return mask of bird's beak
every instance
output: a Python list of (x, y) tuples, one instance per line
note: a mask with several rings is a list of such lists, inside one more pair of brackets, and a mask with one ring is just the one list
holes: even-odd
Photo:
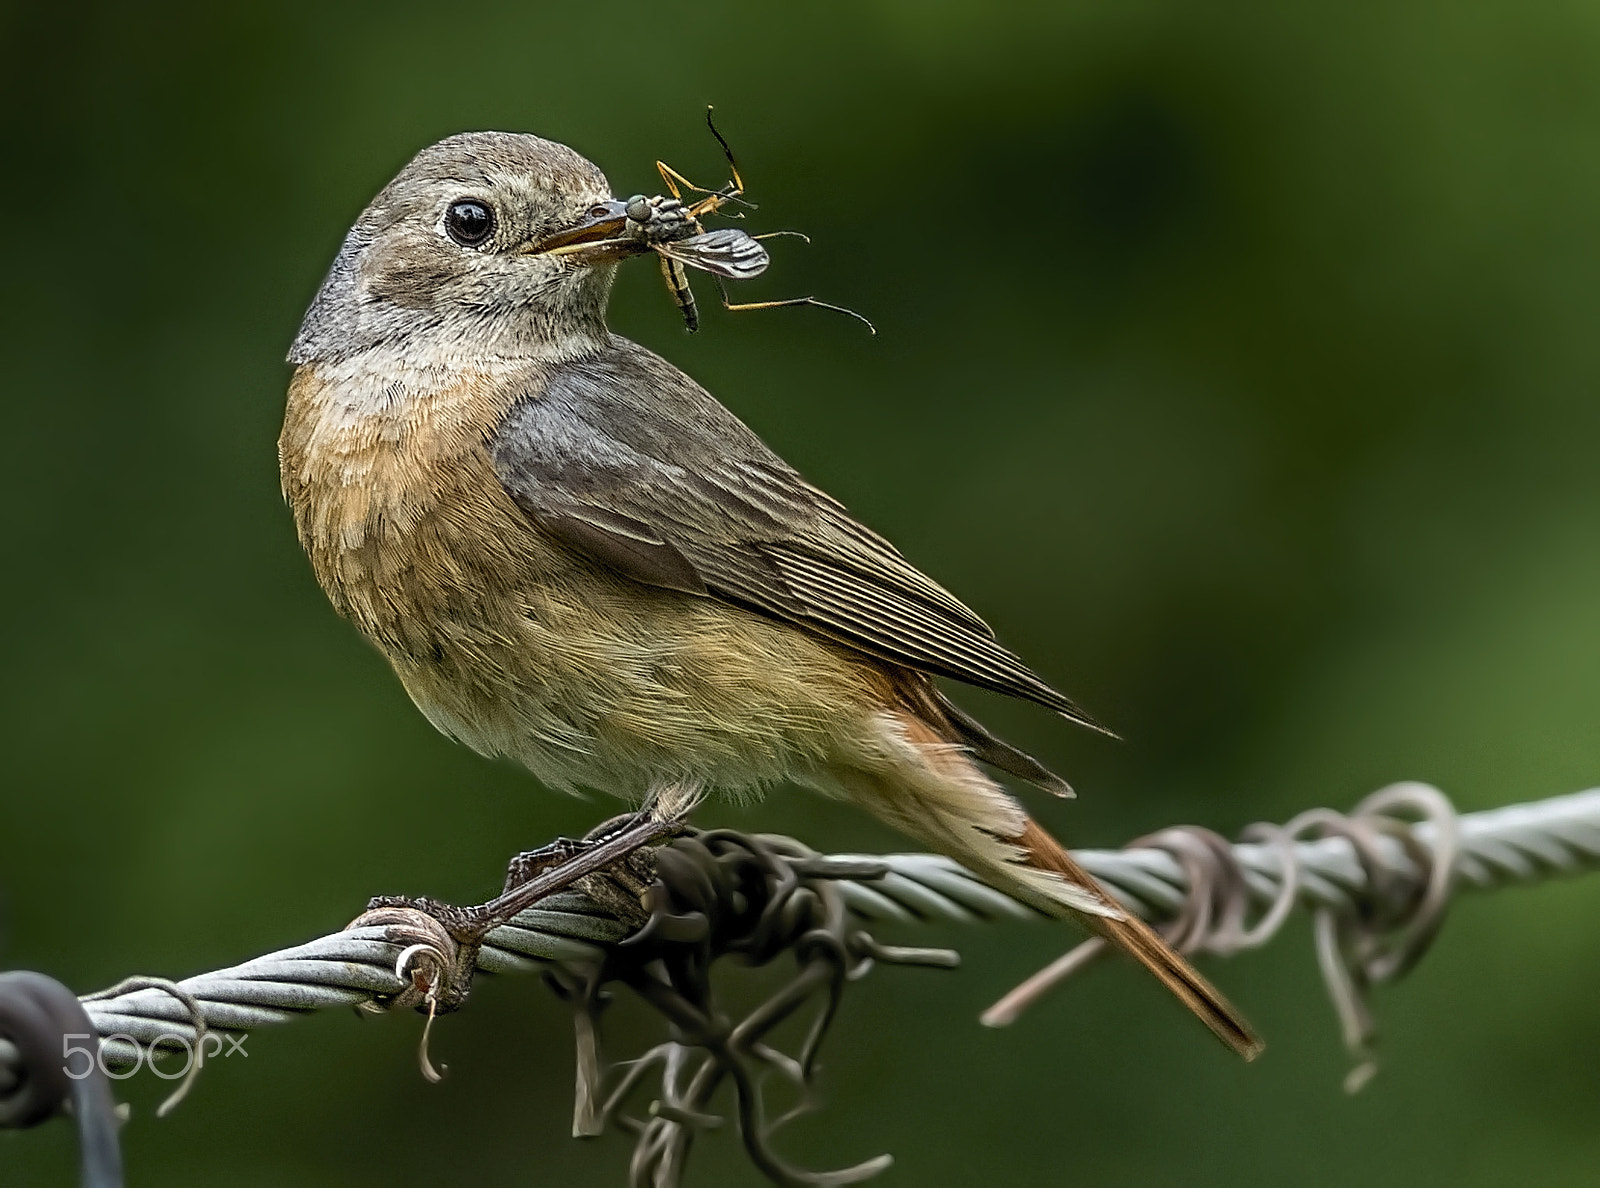
[(580, 263), (591, 264), (614, 261), (649, 249), (635, 238), (623, 235), (626, 220), (625, 203), (613, 200), (592, 206), (582, 220), (533, 241), (526, 249), (527, 254), (575, 256)]

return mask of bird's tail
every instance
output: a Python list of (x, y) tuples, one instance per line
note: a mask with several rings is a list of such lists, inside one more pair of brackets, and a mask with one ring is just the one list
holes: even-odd
[(1115, 914), (1089, 913), (1064, 905), (1060, 914), (1069, 915), (1141, 964), (1220, 1039), (1246, 1060), (1253, 1060), (1265, 1047), (1250, 1025), (1216, 988), (1154, 932), (1145, 922), (1115, 906), (1100, 884), (1047, 832), (1030, 818), (1020, 834), (1010, 839), (1024, 853), (1026, 866), (1056, 875), (1072, 887), (1089, 891)]
[(835, 771), (844, 792), (885, 821), (964, 865), (994, 886), (1050, 915), (1075, 920), (1144, 966), (1225, 1043), (1248, 1060), (1259, 1054), (1264, 1044), (1222, 994), (1143, 922), (1120, 907), (1090, 874), (1003, 789), (974, 764), (965, 749), (918, 716), (902, 712), (880, 718), (884, 751), (876, 770)]

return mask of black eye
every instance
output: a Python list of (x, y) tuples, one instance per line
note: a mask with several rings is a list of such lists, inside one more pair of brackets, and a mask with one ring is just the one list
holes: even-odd
[(495, 218), (490, 208), (481, 201), (466, 199), (452, 203), (445, 215), (445, 228), (451, 239), (462, 247), (478, 247), (490, 238), (495, 228)]

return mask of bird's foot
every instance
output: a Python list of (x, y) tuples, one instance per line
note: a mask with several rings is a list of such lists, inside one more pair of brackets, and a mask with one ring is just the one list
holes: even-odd
[(652, 810), (647, 808), (618, 815), (600, 823), (579, 839), (559, 837), (536, 849), (519, 853), (510, 860), (501, 894), (503, 896), (532, 881), (543, 873), (575, 860), (596, 846), (621, 831), (635, 826), (652, 815)]
[(560, 838), (536, 850), (520, 853), (511, 860), (502, 894), (483, 904), (465, 907), (448, 904), (427, 897), (383, 896), (369, 900), (367, 911), (409, 909), (422, 912), (438, 921), (457, 944), (478, 947), (491, 930), (509, 922), (520, 912), (544, 898), (569, 887), (587, 877), (619, 865), (636, 852), (681, 831), (681, 816), (664, 816), (648, 808), (606, 821), (583, 839)]
[(392, 942), (403, 945), (401, 977), (414, 983), (413, 991), (396, 1000), (432, 1012), (454, 1010), (465, 1001), (481, 947), (489, 933), (537, 902), (586, 879), (585, 889), (621, 920), (636, 927), (646, 918), (638, 898), (653, 876), (653, 865), (635, 860), (640, 851), (684, 831), (684, 819), (693, 802), (685, 800), (663, 811), (659, 801), (648, 808), (606, 821), (581, 840), (561, 838), (540, 849), (519, 854), (510, 863), (503, 893), (484, 904), (462, 907), (426, 897), (380, 896), (368, 901), (367, 910), (348, 927), (384, 925)]

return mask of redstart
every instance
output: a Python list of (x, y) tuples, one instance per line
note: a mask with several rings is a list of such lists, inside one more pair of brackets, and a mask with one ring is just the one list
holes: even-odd
[(852, 802), (1018, 898), (1106, 937), (1150, 970), (1222, 1039), (1248, 1059), (1261, 1043), (1225, 998), (1144, 924), (1126, 914), (984, 768), (1063, 794), (1066, 783), (958, 709), (933, 682), (941, 676), (1027, 699), (1085, 726), (1095, 723), (997, 642), (989, 626), (828, 495), (807, 482), (693, 380), (657, 355), (608, 331), (605, 312), (617, 262), (645, 247), (618, 235), (626, 214), (599, 169), (567, 147), (529, 135), (470, 132), (426, 148), (377, 196), (349, 232), (288, 353), (294, 368), (280, 448), (283, 488), (317, 576), (333, 603), (389, 660), (412, 699), (438, 729), (485, 755), (512, 756), (552, 788), (599, 790), (637, 801), (667, 786), (689, 785), (746, 799), (795, 783)]

